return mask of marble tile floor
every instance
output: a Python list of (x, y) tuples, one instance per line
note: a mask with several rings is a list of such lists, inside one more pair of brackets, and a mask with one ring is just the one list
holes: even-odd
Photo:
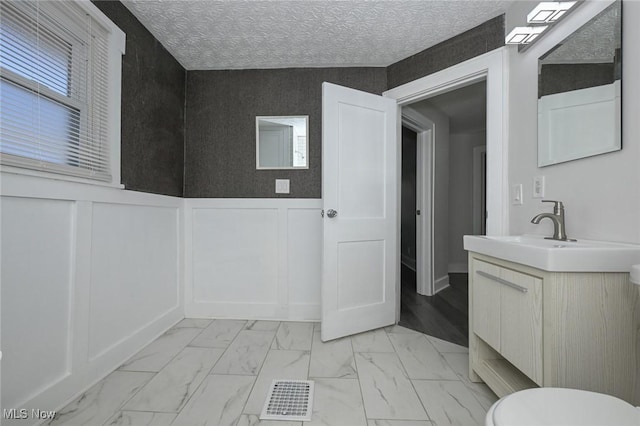
[(303, 422), (305, 426), (408, 426), (483, 425), (486, 411), (497, 398), (485, 385), (470, 382), (468, 378), (468, 349), (400, 326), (393, 326), (325, 343), (321, 341), (319, 323), (223, 320), (184, 319), (58, 413), (51, 425), (142, 425), (283, 426), (303, 426), (300, 422), (261, 421), (259, 417), (270, 383), (274, 378), (315, 380), (315, 393), (312, 422)]

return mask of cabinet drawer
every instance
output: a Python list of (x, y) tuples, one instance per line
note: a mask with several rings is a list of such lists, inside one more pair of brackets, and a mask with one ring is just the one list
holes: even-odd
[(474, 260), (471, 273), (473, 274), (471, 278), (473, 283), (472, 298), (472, 310), (473, 332), (496, 350), (500, 352), (500, 298), (501, 286), (497, 281), (489, 278), (489, 276), (499, 277), (500, 273), (498, 266), (476, 260)]
[(538, 384), (542, 384), (542, 280), (537, 277), (481, 261), (475, 260), (473, 270), (473, 304), (474, 332), (500, 353), (506, 359)]

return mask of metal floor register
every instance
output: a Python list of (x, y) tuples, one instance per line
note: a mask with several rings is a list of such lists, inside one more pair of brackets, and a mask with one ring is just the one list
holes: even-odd
[(307, 380), (287, 380), (279, 379), (272, 382), (264, 407), (260, 416), (260, 420), (279, 420), (302, 421), (311, 421), (314, 389), (314, 382)]

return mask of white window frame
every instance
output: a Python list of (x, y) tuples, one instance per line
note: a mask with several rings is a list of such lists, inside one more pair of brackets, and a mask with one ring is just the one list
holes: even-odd
[[(126, 37), (125, 33), (116, 25), (100, 10), (88, 0), (73, 0), (77, 5), (93, 19), (105, 28), (108, 32), (108, 67), (107, 74), (109, 91), (107, 98), (107, 136), (106, 143), (109, 149), (109, 165), (111, 180), (107, 182), (83, 177), (67, 175), (53, 171), (36, 170), (8, 164), (0, 164), (0, 172), (75, 182), (93, 184), (91, 185), (125, 188), (121, 183), (121, 96), (122, 74), (122, 57), (125, 53)], [(39, 90), (46, 97), (66, 105), (72, 106), (79, 109), (81, 123), (86, 122), (87, 105), (75, 99), (61, 95), (55, 91), (40, 85)], [(3, 69), (3, 74), (7, 80), (25, 88), (33, 90), (37, 84), (9, 70)], [(71, 44), (73, 50), (78, 45), (77, 40), (72, 40), (53, 30), (49, 30)], [(71, 27), (85, 24), (83, 22), (76, 22), (72, 19), (65, 17), (64, 22)], [(57, 17), (62, 18), (62, 14), (56, 13)], [(10, 153), (1, 155), (11, 157)]]

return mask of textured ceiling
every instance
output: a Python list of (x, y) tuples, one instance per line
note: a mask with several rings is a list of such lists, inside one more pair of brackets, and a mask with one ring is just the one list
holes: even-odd
[(474, 27), (505, 12), (513, 0), (476, 0), (472, 1), (450, 0), (307, 0), (287, 1), (227, 0), (219, 1), (171, 0), (122, 0), (125, 5), (187, 70), (352, 66), (387, 66)]

